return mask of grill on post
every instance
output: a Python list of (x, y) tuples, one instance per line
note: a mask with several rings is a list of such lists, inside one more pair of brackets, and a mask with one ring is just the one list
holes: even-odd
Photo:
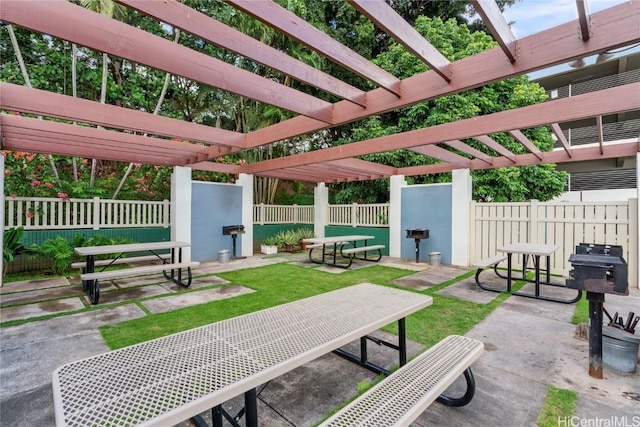
[(240, 257), (236, 256), (236, 244), (237, 234), (245, 234), (244, 225), (230, 225), (222, 227), (223, 235), (231, 235), (233, 243), (233, 259), (239, 259), (246, 257)]
[(415, 262), (418, 263), (419, 261), (419, 249), (420, 239), (429, 239), (429, 230), (424, 228), (415, 228), (413, 229), (406, 229), (406, 238), (413, 238), (415, 241)]
[(576, 247), (576, 252), (570, 256), (569, 261), (572, 265), (572, 269), (569, 274), (570, 278), (565, 281), (568, 288), (586, 290), (586, 295), (589, 302), (589, 315), (590, 319), (589, 332), (589, 376), (599, 379), (603, 379), (602, 358), (602, 340), (603, 306), (606, 293), (628, 296), (628, 271), (627, 264), (622, 255), (622, 247), (614, 245), (588, 244), (582, 243)]

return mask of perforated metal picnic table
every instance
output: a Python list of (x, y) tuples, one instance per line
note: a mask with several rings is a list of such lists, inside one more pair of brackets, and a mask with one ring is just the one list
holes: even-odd
[(322, 294), (99, 355), (62, 366), (53, 372), (53, 392), (57, 426), (111, 425), (116, 426), (167, 426), (176, 424), (244, 393), (247, 412), (247, 425), (257, 425), (256, 392), (257, 387), (291, 370), (395, 321), (400, 323), (399, 345), (405, 346), (404, 317), (432, 304), (432, 297), (412, 292), (364, 283)]

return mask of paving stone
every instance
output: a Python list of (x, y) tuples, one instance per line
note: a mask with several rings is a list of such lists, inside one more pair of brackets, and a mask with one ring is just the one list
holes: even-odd
[(427, 270), (423, 271), (407, 276), (400, 278), (394, 281), (394, 284), (418, 290), (424, 290), (434, 286), (453, 279), (468, 272), (470, 270), (464, 268), (441, 265), (437, 267), (432, 267)]
[[(438, 294), (450, 296), (473, 302), (485, 304), (494, 300), (500, 293), (483, 290), (475, 283), (475, 277), (471, 277), (445, 287), (437, 292)], [(484, 282), (494, 287), (494, 284), (487, 281)]]
[(147, 309), (153, 313), (161, 313), (192, 305), (200, 304), (216, 300), (226, 299), (245, 294), (255, 292), (254, 290), (238, 285), (228, 285), (222, 287), (178, 294), (142, 302)]
[[(129, 301), (138, 298), (150, 297), (170, 293), (165, 287), (157, 285), (148, 285), (139, 287), (100, 293), (99, 304), (105, 304)], [(88, 297), (85, 297), (89, 303)]]
[(41, 301), (53, 299), (61, 299), (76, 296), (82, 297), (83, 293), (81, 287), (71, 286), (68, 285), (60, 287), (40, 289), (28, 291), (5, 294), (0, 295), (0, 307), (5, 307), (11, 305), (31, 303)]
[[(194, 277), (193, 276), (191, 284), (188, 289), (197, 289), (214, 285), (219, 285), (227, 283), (231, 283), (227, 280), (214, 275)], [(174, 292), (178, 292), (185, 289), (185, 288), (171, 281), (168, 281), (160, 285), (164, 287), (169, 290)]]
[(64, 277), (54, 277), (52, 278), (41, 279), (4, 283), (0, 288), (0, 295), (9, 293), (26, 291), (46, 288), (50, 288), (63, 286), (67, 286), (71, 283)]
[(64, 299), (37, 303), (14, 307), (1, 308), (0, 313), (0, 320), (4, 322), (21, 319), (25, 319), (59, 313), (75, 311), (85, 308), (85, 306), (80, 298), (68, 298)]

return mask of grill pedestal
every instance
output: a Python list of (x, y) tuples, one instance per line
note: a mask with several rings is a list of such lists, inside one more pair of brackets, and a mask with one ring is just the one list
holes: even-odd
[(418, 263), (419, 261), (419, 249), (420, 239), (429, 239), (429, 230), (422, 228), (418, 228), (414, 229), (406, 229), (407, 235), (406, 233), (406, 238), (413, 238), (415, 241), (415, 262)]
[(231, 235), (232, 237), (233, 255), (233, 259), (242, 259), (247, 257), (241, 256), (236, 256), (236, 246), (237, 234), (245, 234), (244, 225), (230, 225), (228, 226), (223, 226), (223, 235)]
[(567, 288), (586, 290), (586, 296), (589, 303), (589, 375), (594, 378), (603, 379), (602, 338), (603, 312), (603, 304), (605, 300), (605, 293), (621, 295), (628, 295), (627, 264), (622, 256), (622, 247), (605, 245), (580, 243), (576, 248), (576, 252), (570, 256), (569, 261), (572, 265), (570, 276), (566, 281)]

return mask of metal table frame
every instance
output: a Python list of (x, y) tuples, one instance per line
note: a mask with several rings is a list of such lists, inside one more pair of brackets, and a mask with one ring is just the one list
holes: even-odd
[[(80, 256), (84, 256), (86, 260), (86, 265), (83, 269), (83, 273), (93, 273), (95, 270), (95, 257), (98, 255), (117, 254), (110, 264), (103, 267), (101, 271), (103, 271), (117, 260), (123, 257), (126, 253), (147, 251), (156, 256), (164, 263), (167, 261), (158, 255), (158, 251), (170, 249), (171, 253), (170, 264), (182, 262), (182, 248), (191, 246), (191, 243), (176, 241), (164, 241), (162, 242), (154, 242), (110, 245), (90, 246), (78, 247), (74, 248), (74, 252)], [(95, 279), (91, 280), (82, 281), (83, 290), (86, 294), (92, 304), (97, 304), (99, 296), (99, 281)], [(189, 286), (182, 282), (182, 269), (172, 270), (170, 275), (163, 271), (165, 278), (185, 287)]]
[[(430, 305), (433, 298), (419, 293), (366, 283), (348, 287), (182, 332), (78, 361), (59, 367), (53, 374), (53, 392), (57, 426), (115, 425), (124, 426), (172, 426), (212, 408), (215, 425), (220, 425), (219, 404), (244, 393), (246, 405), (247, 426), (257, 426), (256, 388), (269, 381), (304, 364)], [(404, 342), (404, 328), (400, 328), (400, 343)]]
[[(514, 243), (498, 248), (497, 251), (507, 254), (507, 275), (502, 275), (495, 264), (494, 269), (496, 275), (506, 280), (507, 284), (506, 292), (511, 294), (525, 297), (569, 304), (574, 303), (580, 300), (582, 296), (581, 290), (574, 299), (562, 299), (540, 294), (541, 285), (561, 287), (566, 288), (565, 284), (556, 284), (551, 282), (550, 268), (551, 262), (551, 255), (560, 248), (556, 245), (527, 243)], [(512, 284), (514, 280), (526, 281), (535, 284), (534, 294), (531, 294), (512, 290)], [(513, 273), (513, 254), (519, 254), (523, 255), (523, 260), (522, 277), (515, 277)], [(533, 259), (534, 269), (534, 279), (529, 279), (526, 277), (528, 269), (528, 258), (530, 255)], [(477, 279), (478, 285), (483, 289), (498, 292), (504, 292), (504, 290), (491, 287), (483, 284)], [(546, 257), (545, 269), (541, 268), (541, 257)], [(545, 271), (545, 279), (541, 281), (541, 271)]]
[[(343, 268), (347, 268), (351, 265), (352, 259), (349, 260), (349, 264), (345, 266), (338, 263), (337, 255), (341, 252), (342, 247), (346, 244), (351, 244), (354, 248), (357, 247), (357, 242), (364, 241), (364, 246), (367, 246), (367, 241), (375, 238), (375, 236), (365, 235), (347, 235), (343, 236), (321, 237), (304, 239), (304, 241), (311, 244), (322, 244), (322, 257), (320, 262), (312, 258), (312, 254), (315, 248), (311, 248), (309, 251), (309, 260), (314, 263)], [(332, 250), (327, 254), (332, 256), (332, 262), (328, 262), (326, 259), (327, 251), (327, 245), (332, 245)]]

